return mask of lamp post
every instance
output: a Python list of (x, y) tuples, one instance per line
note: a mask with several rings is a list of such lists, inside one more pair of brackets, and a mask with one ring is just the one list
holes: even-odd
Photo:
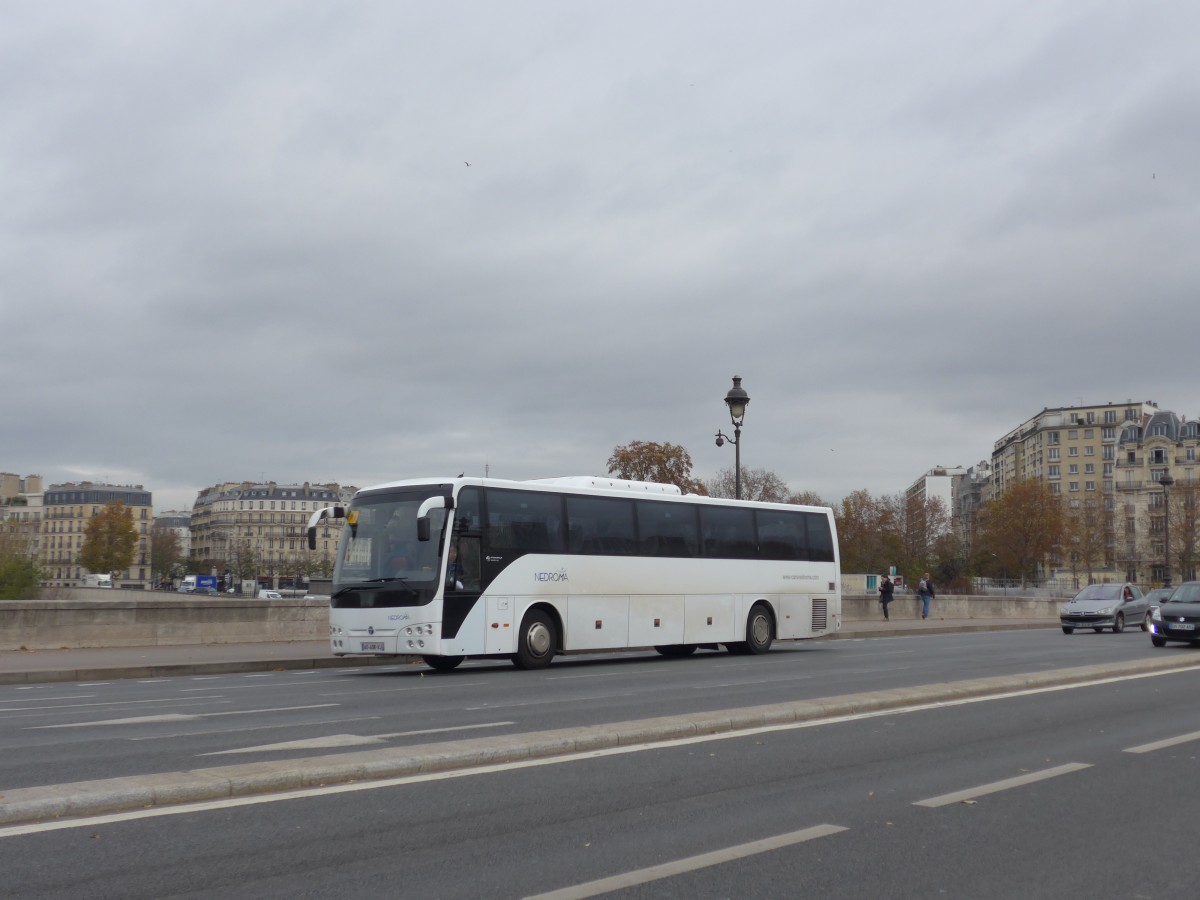
[(1163, 489), (1164, 507), (1164, 521), (1165, 557), (1163, 587), (1170, 588), (1172, 579), (1171, 574), (1170, 548), (1169, 497), (1169, 489), (1174, 483), (1173, 477), (1167, 472), (1158, 480)]
[(726, 440), (735, 446), (735, 498), (741, 500), (740, 447), (740, 432), (747, 406), (750, 400), (747, 393), (741, 386), (741, 376), (733, 376), (733, 383), (724, 400), (728, 407), (735, 434), (733, 438), (726, 437), (719, 429), (716, 435), (716, 447), (722, 447)]

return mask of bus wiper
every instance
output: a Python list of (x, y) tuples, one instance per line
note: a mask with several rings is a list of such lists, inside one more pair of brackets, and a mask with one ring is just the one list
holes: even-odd
[(398, 583), (414, 596), (418, 596), (418, 592), (400, 576), (373, 579), (340, 589), (332, 595), (331, 599), (335, 599), (351, 591), (372, 590), (378, 590), (393, 584)]

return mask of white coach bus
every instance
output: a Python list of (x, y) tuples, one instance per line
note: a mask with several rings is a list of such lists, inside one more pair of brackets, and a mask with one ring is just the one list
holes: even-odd
[(682, 494), (675, 486), (595, 477), (574, 477), (528, 481), (468, 478), (399, 481), (359, 490), (348, 507), (330, 507), (314, 513), (308, 525), (309, 547), (315, 547), (316, 529), (323, 517), (344, 518), (331, 590), (330, 637), (332, 654), (419, 655), (436, 670), (454, 669), (465, 657), (509, 658), (521, 669), (543, 668), (558, 654), (650, 647), (667, 656), (683, 656), (702, 648), (757, 654), (769, 650), (773, 640), (809, 639), (838, 631), (841, 620), (840, 566), (835, 524), (829, 508), (727, 500)]

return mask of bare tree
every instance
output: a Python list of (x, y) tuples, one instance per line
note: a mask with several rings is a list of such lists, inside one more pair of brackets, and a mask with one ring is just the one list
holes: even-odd
[(1063, 506), (1048, 485), (1040, 481), (1026, 479), (1015, 484), (981, 510), (983, 540), (1004, 571), (1020, 576), (1023, 586), (1029, 578), (1036, 577), (1037, 571), (1049, 556), (1059, 551), (1063, 538)]
[(692, 460), (685, 448), (669, 443), (635, 441), (616, 447), (607, 462), (608, 473), (624, 479), (677, 485), (684, 493), (706, 494), (704, 483), (692, 478)]
[[(752, 469), (743, 468), (741, 472), (742, 499), (754, 501), (782, 503), (789, 502), (790, 492), (786, 483), (774, 472), (764, 468)], [(709, 496), (725, 498), (734, 498), (736, 483), (734, 468), (722, 469), (713, 479), (704, 483)]]
[(172, 528), (152, 528), (151, 533), (151, 546), (150, 561), (152, 574), (157, 576), (156, 581), (160, 583), (172, 577), (172, 573), (180, 561), (182, 556), (178, 534)]
[(1087, 583), (1091, 583), (1094, 569), (1105, 561), (1108, 534), (1111, 526), (1111, 518), (1100, 501), (1092, 496), (1066, 505), (1064, 509), (1063, 537), (1063, 556), (1072, 573), (1073, 578), (1078, 578), (1081, 571), (1086, 574)]

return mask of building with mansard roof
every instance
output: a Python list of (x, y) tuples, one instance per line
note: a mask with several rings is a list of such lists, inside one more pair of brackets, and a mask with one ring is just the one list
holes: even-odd
[(130, 509), (138, 536), (133, 563), (126, 571), (115, 573), (114, 586), (139, 589), (148, 588), (150, 581), (149, 540), (152, 521), (152, 493), (139, 485), (122, 486), (85, 482), (52, 484), (43, 492), (40, 558), (48, 584), (63, 586), (79, 587), (88, 571), (78, 563), (89, 522), (108, 504), (120, 502)]
[(341, 520), (324, 519), (317, 535), (317, 550), (307, 549), (307, 522), (315, 510), (348, 503), (358, 488), (334, 483), (288, 484), (244, 481), (219, 484), (201, 490), (192, 508), (190, 525), (191, 541), (190, 555), (194, 564), (239, 588), (248, 583), (274, 589), (300, 589), (311, 576), (330, 576)]

